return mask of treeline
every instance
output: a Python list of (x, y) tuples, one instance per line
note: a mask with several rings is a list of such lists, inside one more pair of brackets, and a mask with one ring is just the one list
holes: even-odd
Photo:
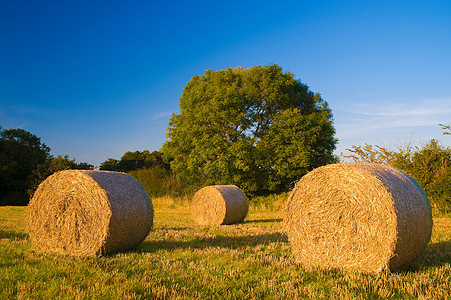
[[(300, 178), (315, 168), (340, 161), (333, 153), (338, 141), (335, 137), (332, 111), (320, 94), (310, 91), (309, 87), (277, 65), (251, 67), (247, 69), (240, 67), (216, 71), (208, 70), (202, 75), (193, 76), (182, 91), (179, 113), (172, 114), (167, 130), (167, 138), (160, 151), (144, 151), (126, 152), (121, 159), (108, 159), (99, 166), (101, 170), (126, 172), (137, 178), (143, 185), (151, 197), (192, 195), (198, 188), (209, 185), (233, 184), (239, 186), (252, 198), (289, 192)], [(32, 134), (21, 129), (1, 130), (0, 149), (1, 168), (0, 173), (1, 204), (26, 204), (40, 182), (54, 172), (64, 169), (93, 169), (92, 165), (85, 163), (78, 164), (67, 156), (52, 157), (49, 153), (50, 149)], [(437, 210), (451, 211), (451, 190), (450, 149), (439, 145), (437, 141), (433, 140), (422, 148), (408, 147), (394, 151), (377, 146), (352, 146), (349, 157), (356, 161), (366, 161), (387, 164), (405, 171), (418, 181)], [(447, 135), (451, 132), (450, 126), (441, 125)]]
[[(451, 212), (451, 148), (441, 145), (439, 141), (432, 139), (425, 145), (418, 147), (408, 145), (394, 150), (389, 149), (375, 145), (353, 146), (348, 150), (351, 154), (343, 156), (356, 162), (368, 162), (389, 165), (404, 171), (414, 178), (425, 192), (433, 209), (437, 212), (447, 213)], [(103, 163), (101, 169), (127, 172), (141, 182), (151, 197), (191, 197), (196, 190), (202, 186), (198, 185), (189, 185), (185, 182), (178, 179), (176, 175), (172, 172), (168, 163), (164, 163), (162, 151), (151, 152), (153, 159), (149, 159), (149, 151), (140, 152), (128, 152), (119, 160), (109, 159)], [(124, 166), (121, 170), (119, 166)]]
[(74, 158), (71, 160), (68, 155), (53, 157), (50, 153), (50, 148), (42, 142), (40, 138), (29, 132), (22, 129), (6, 129), (0, 131), (0, 205), (27, 205), (31, 197), (39, 184), (47, 177), (55, 172), (66, 169), (93, 169), (94, 166), (85, 162), (80, 163), (76, 163)]
[[(70, 159), (68, 155), (59, 155), (55, 157), (50, 154), (51, 148), (41, 141), (41, 138), (23, 129), (8, 129), (0, 130), (0, 205), (27, 205), (40, 183), (55, 172), (68, 169), (79, 169), (94, 170), (94, 165), (84, 162), (77, 163), (75, 159)], [(198, 188), (182, 184), (170, 170), (170, 164), (164, 161), (161, 151), (143, 151), (127, 152), (119, 159), (109, 158), (100, 165), (100, 170), (123, 172), (129, 173), (141, 182), (151, 197), (160, 197), (164, 196), (179, 197), (190, 195)]]
[[(407, 146), (392, 150), (383, 147), (365, 144), (364, 146), (353, 146), (348, 150), (351, 154), (343, 156), (356, 162), (368, 162), (389, 165), (404, 171), (414, 178), (426, 193), (431, 205), (436, 212), (451, 213), (451, 148), (443, 146), (437, 140), (433, 139), (426, 144), (419, 147)], [(195, 191), (203, 186), (197, 185), (189, 185), (185, 182), (179, 180), (175, 174), (171, 171), (169, 163), (164, 162), (162, 151), (155, 151), (151, 153), (147, 151), (126, 152), (120, 160), (109, 159), (101, 164), (101, 169), (107, 170), (127, 172), (141, 182), (151, 197), (191, 197)]]
[[(37, 187), (43, 180), (55, 172), (67, 169), (93, 169), (94, 165), (84, 162), (78, 163), (67, 155), (54, 157), (50, 155), (50, 148), (41, 142), (40, 138), (22, 129), (1, 130), (0, 145), (0, 205), (26, 205)], [(451, 148), (444, 146), (434, 139), (419, 148), (408, 145), (394, 150), (375, 145), (353, 146), (348, 150), (351, 154), (343, 156), (356, 162), (367, 162), (385, 164), (403, 170), (415, 179), (425, 192), (434, 210), (447, 213), (451, 212)], [(166, 161), (162, 151), (141, 151), (127, 152), (119, 159), (109, 158), (100, 165), (101, 170), (125, 172), (131, 175), (143, 184), (150, 197), (162, 197), (166, 196), (174, 198), (191, 197), (195, 191), (201, 187), (200, 185), (193, 185), (181, 180), (171, 171), (170, 162)], [(450, 134), (446, 130), (444, 134)]]
[[(421, 147), (414, 147), (409, 145), (392, 150), (382, 147), (365, 144), (364, 146), (354, 146), (350, 149), (347, 149), (351, 154), (343, 156), (351, 159), (355, 162), (368, 162), (389, 165), (404, 171), (416, 180), (418, 184), (422, 187), (431, 205), (435, 211), (443, 212), (447, 213), (451, 212), (451, 148), (440, 145), (439, 141), (433, 139)], [(449, 128), (445, 126), (444, 129)], [(443, 134), (450, 134), (446, 132)]]
[(150, 152), (148, 149), (143, 151), (137, 151), (133, 152), (129, 151), (124, 154), (119, 160), (110, 158), (100, 164), (100, 170), (116, 171), (121, 172), (128, 172), (136, 170), (145, 168), (146, 169), (154, 167), (158, 167), (169, 170), (170, 166), (168, 163), (164, 162), (162, 153), (160, 151), (156, 151)]

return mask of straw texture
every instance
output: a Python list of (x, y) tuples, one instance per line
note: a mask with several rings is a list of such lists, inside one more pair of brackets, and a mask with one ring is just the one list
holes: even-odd
[(243, 191), (236, 186), (232, 185), (216, 185), (205, 187), (196, 192), (191, 203), (191, 210), (194, 221), (201, 225), (225, 225), (239, 223), (243, 221), (247, 215), (249, 206), (249, 201)]
[(79, 256), (98, 256), (129, 249), (139, 244), (145, 239), (153, 224), (153, 207), (150, 199), (141, 184), (132, 177), (124, 173), (86, 170), (66, 170), (53, 174), (40, 184), (29, 204), (27, 218), (30, 241), (38, 251)]
[(415, 181), (404, 173), (394, 168), (376, 164), (357, 163), (353, 164), (336, 164), (317, 168), (303, 177), (296, 185), (288, 199), (284, 224), (294, 255), (303, 264), (313, 266), (352, 269), (367, 273), (376, 273), (397, 269), (415, 258), (423, 251), (431, 236), (432, 226), (431, 210), (426, 197)]

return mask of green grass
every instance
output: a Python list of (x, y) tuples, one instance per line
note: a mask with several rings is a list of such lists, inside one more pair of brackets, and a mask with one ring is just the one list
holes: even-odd
[(282, 230), (283, 212), (263, 210), (251, 210), (244, 224), (216, 227), (197, 226), (191, 219), (189, 209), (174, 205), (168, 198), (156, 202), (154, 228), (143, 243), (130, 251), (99, 258), (77, 258), (42, 254), (35, 251), (28, 241), (25, 223), (26, 207), (0, 207), (0, 299), (146, 299), (150, 298), (163, 299), (173, 298), (188, 299), (247, 299), (346, 298), (368, 299), (395, 298), (412, 299), (421, 298), (446, 299), (451, 289), (451, 218), (434, 218), (434, 228), (431, 242), (422, 256), (404, 270), (388, 275), (367, 275), (336, 270), (307, 269), (295, 263), (286, 236)]

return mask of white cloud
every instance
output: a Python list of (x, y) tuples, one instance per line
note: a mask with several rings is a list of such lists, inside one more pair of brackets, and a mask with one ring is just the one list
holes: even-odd
[(441, 99), (427, 99), (419, 101), (390, 103), (377, 103), (379, 104), (369, 103), (355, 105), (351, 108), (344, 109), (340, 112), (335, 114), (335, 122), (337, 130), (337, 138), (345, 138), (356, 137), (373, 134), (376, 134), (381, 131), (398, 130), (403, 130), (411, 131), (418, 127), (438, 126), (439, 123), (451, 123), (451, 98), (443, 98)]
[(155, 113), (152, 118), (154, 119), (152, 120), (168, 119), (172, 116), (172, 112), (158, 112), (160, 113)]
[(389, 109), (385, 111), (376, 112), (360, 111), (354, 111), (353, 113), (365, 115), (382, 116), (414, 116), (419, 117), (424, 116), (428, 116), (446, 113), (451, 113), (451, 109), (431, 108), (428, 109), (422, 108), (406, 109), (406, 110), (395, 108), (397, 109)]

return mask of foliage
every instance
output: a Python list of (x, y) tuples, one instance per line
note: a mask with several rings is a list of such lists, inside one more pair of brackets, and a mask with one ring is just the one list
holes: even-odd
[(159, 151), (150, 152), (148, 149), (141, 152), (137, 151), (133, 152), (129, 151), (124, 154), (120, 160), (110, 158), (100, 164), (100, 170), (104, 170), (120, 172), (126, 172), (137, 179), (143, 186), (151, 198), (156, 197), (170, 196), (175, 197), (183, 197), (187, 191), (187, 188), (181, 184), (179, 180), (171, 172), (168, 164), (163, 161), (162, 153)]
[(129, 251), (99, 258), (76, 258), (53, 255), (44, 255), (35, 251), (27, 238), (25, 222), (25, 207), (0, 207), (0, 299), (335, 299), (448, 299), (451, 286), (451, 218), (435, 218), (431, 242), (421, 257), (403, 271), (384, 275), (371, 275), (314, 268), (305, 268), (296, 263), (282, 225), (283, 212), (251, 210), (245, 222), (241, 224), (208, 228), (194, 224), (187, 209), (161, 209), (157, 206), (153, 229), (141, 245)]
[(59, 155), (56, 157), (51, 157), (42, 164), (38, 165), (32, 172), (29, 178), (29, 182), (28, 186), (27, 193), (31, 198), (35, 191), (41, 182), (54, 173), (62, 170), (73, 169), (80, 169), (93, 170), (94, 166), (85, 162), (77, 163), (76, 164), (75, 159), (71, 160), (68, 155), (63, 156)]
[(444, 130), (443, 135), (451, 135), (451, 126), (449, 125), (439, 124), (442, 128)]
[(100, 170), (113, 171), (119, 171), (119, 165), (118, 167), (119, 160), (111, 158), (108, 158), (107, 160), (101, 163), (99, 168)]
[(425, 192), (432, 206), (436, 209), (443, 212), (451, 212), (451, 148), (440, 145), (438, 141), (433, 139), (428, 143), (420, 148), (410, 146), (402, 147), (396, 150), (390, 150), (383, 147), (365, 144), (365, 146), (354, 146), (350, 149), (346, 149), (352, 154), (344, 156), (351, 159), (355, 162), (366, 162), (386, 164), (402, 170), (407, 173), (415, 179)]
[(46, 177), (57, 171), (67, 169), (93, 169), (94, 166), (85, 162), (80, 163), (76, 163), (75, 159), (70, 160), (68, 156), (63, 156), (53, 157), (50, 153), (50, 148), (41, 142), (40, 138), (29, 132), (22, 129), (9, 129), (0, 131), (1, 136), (0, 141), (0, 205), (27, 205), (29, 200), (37, 187)]
[(155, 151), (151, 152), (148, 150), (141, 151), (143, 152), (137, 151), (133, 152), (129, 151), (124, 154), (120, 160), (110, 158), (103, 162), (100, 166), (100, 170), (104, 170), (122, 172), (127, 172), (140, 169), (146, 168), (150, 168), (154, 166), (159, 166), (163, 168), (169, 169), (169, 165), (163, 161), (162, 153), (159, 151)]
[(284, 193), (276, 194), (272, 194), (264, 196), (256, 196), (251, 199), (250, 204), (250, 208), (252, 209), (261, 210), (284, 211), (285, 211), (285, 207), (287, 202), (287, 200), (290, 194), (289, 192), (282, 192)]
[(151, 198), (167, 196), (180, 199), (183, 198), (191, 198), (199, 187), (186, 185), (177, 179), (175, 175), (168, 169), (157, 164), (152, 167), (135, 170), (128, 172), (128, 174), (136, 178), (143, 186)]
[(28, 202), (27, 191), (29, 184), (30, 176), (35, 168), (50, 158), (50, 148), (43, 143), (41, 143), (41, 139), (27, 131), (20, 129), (7, 129), (0, 131), (0, 194), (1, 196), (0, 203), (10, 205), (26, 205)]
[(275, 64), (263, 67), (259, 66), (246, 69), (240, 67), (213, 72), (209, 70), (200, 76), (194, 76), (186, 85), (180, 99), (180, 113), (172, 115), (168, 129), (168, 137), (162, 148), (165, 159), (172, 160), (171, 168), (179, 179), (200, 186), (216, 184), (234, 184), (239, 186), (249, 194), (264, 194), (287, 191), (295, 181), (312, 169), (334, 161), (333, 151), (336, 143), (332, 121), (332, 114), (327, 104), (319, 95), (313, 93), (290, 73), (283, 73), (281, 68)]

